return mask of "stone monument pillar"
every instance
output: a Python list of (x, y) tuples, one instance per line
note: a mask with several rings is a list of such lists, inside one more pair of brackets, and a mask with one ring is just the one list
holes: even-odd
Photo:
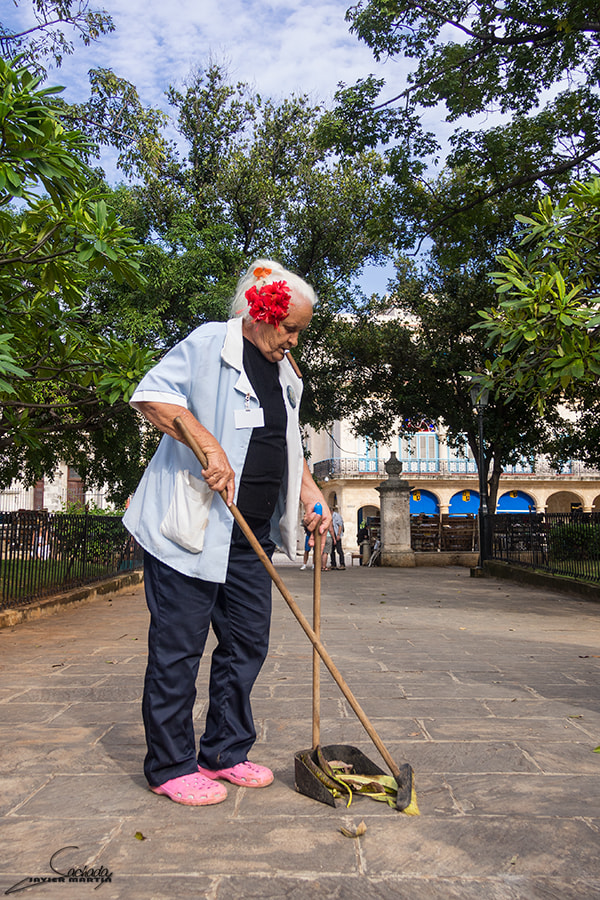
[(396, 567), (412, 567), (416, 565), (414, 552), (411, 547), (410, 516), (410, 494), (408, 481), (401, 479), (402, 463), (396, 458), (396, 452), (392, 451), (390, 459), (385, 463), (385, 469), (389, 477), (376, 488), (380, 495), (381, 501), (381, 562), (383, 566)]

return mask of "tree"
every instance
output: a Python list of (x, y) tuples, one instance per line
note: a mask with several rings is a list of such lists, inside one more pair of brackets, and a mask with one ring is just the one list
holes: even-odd
[[(414, 61), (405, 86), (390, 99), (380, 99), (383, 83), (371, 79), (359, 86), (366, 103), (355, 105), (356, 88), (340, 92), (340, 118), (349, 126), (354, 122), (360, 135), (394, 138), (403, 133), (404, 149), (395, 150), (405, 161), (397, 181), (405, 183), (411, 157), (432, 159), (440, 153), (432, 150), (433, 135), (423, 135), (422, 114), (433, 107), (454, 128), (445, 165), (450, 171), (463, 173), (462, 181), (454, 180), (452, 192), (435, 193), (424, 183), (425, 197), (418, 190), (409, 211), (415, 222), (417, 240), (426, 235), (439, 235), (453, 218), (476, 210), (489, 200), (518, 203), (522, 212), (533, 208), (543, 186), (558, 186), (589, 173), (600, 153), (600, 99), (597, 88), (600, 72), (598, 49), (600, 23), (597, 4), (584, 0), (537, 0), (508, 0), (500, 5), (479, 0), (467, 4), (454, 0), (362, 0), (347, 13), (353, 31), (373, 49), (376, 58), (399, 57)], [(473, 130), (461, 123), (481, 116), (486, 124)], [(420, 197), (425, 198), (429, 212), (424, 222), (420, 220)]]
[[(358, 432), (383, 441), (396, 431), (407, 436), (439, 422), (445, 427), (449, 444), (464, 453), (469, 447), (474, 458), (479, 461), (479, 435), (470, 395), (470, 385), (464, 371), (481, 369), (486, 359), (485, 339), (470, 330), (479, 310), (493, 295), (493, 288), (486, 274), (474, 269), (449, 271), (430, 262), (421, 272), (412, 262), (399, 261), (397, 277), (386, 303), (359, 313), (344, 331), (336, 328), (332, 353), (339, 356), (338, 343), (343, 347), (342, 353), (353, 358), (352, 376), (343, 394), (343, 400)], [(491, 512), (495, 509), (500, 476), (506, 467), (532, 457), (547, 441), (552, 412), (549, 408), (546, 420), (541, 420), (527, 401), (514, 399), (509, 403), (498, 393), (490, 397), (485, 417), (485, 476), (488, 483)]]
[[(69, 105), (56, 98), (57, 105), (63, 105), (64, 122), (84, 132), (88, 140), (87, 146), (81, 145), (80, 150), (88, 163), (98, 159), (102, 145), (118, 149), (117, 165), (127, 176), (138, 175), (149, 169), (155, 170), (172, 152), (163, 130), (167, 122), (167, 116), (159, 110), (143, 106), (135, 86), (109, 69), (100, 67), (89, 71), (90, 96), (86, 101)], [(60, 66), (64, 56), (74, 53), (76, 47), (67, 35), (71, 32), (79, 37), (85, 47), (116, 29), (111, 18), (104, 10), (91, 9), (88, 0), (28, 0), (36, 23), (20, 31), (0, 21), (0, 53), (7, 59), (18, 57), (30, 71), (46, 79), (48, 65)], [(20, 0), (13, 0), (16, 7)]]
[(388, 247), (386, 167), (379, 154), (371, 150), (348, 158), (338, 156), (323, 138), (324, 110), (304, 97), (291, 97), (278, 103), (256, 95), (244, 84), (232, 84), (221, 66), (211, 66), (194, 74), (185, 91), (169, 91), (180, 133), (187, 143), (186, 159), (165, 161), (157, 175), (148, 171), (142, 185), (118, 190), (118, 206), (145, 246), (144, 258), (149, 280), (143, 291), (115, 285), (107, 277), (93, 287), (92, 300), (98, 326), (119, 332), (120, 327), (167, 348), (205, 320), (226, 318), (238, 275), (255, 256), (274, 257), (313, 282), (321, 298), (309, 339), (313, 343), (336, 311), (346, 304), (365, 262), (382, 259)]
[(171, 90), (171, 101), (177, 110), (180, 131), (189, 143), (188, 165), (172, 178), (173, 196), (180, 198), (182, 190), (187, 207), (202, 228), (222, 218), (233, 228), (235, 245), (245, 259), (269, 251), (294, 266), (301, 275), (310, 275), (318, 288), (345, 283), (357, 274), (367, 261), (380, 258), (387, 248), (384, 217), (388, 197), (385, 184), (385, 164), (378, 153), (371, 151), (350, 158), (336, 155), (328, 142), (322, 139), (321, 125), (325, 112), (320, 105), (310, 105), (307, 96), (293, 97), (278, 103), (251, 92), (246, 84), (230, 85), (222, 67), (212, 66), (194, 76), (184, 95)]
[(488, 345), (494, 345), (495, 356), (489, 367), (491, 375), (509, 389), (509, 397), (517, 393), (533, 398), (542, 412), (549, 396), (557, 392), (566, 397), (576, 397), (582, 385), (597, 383), (600, 372), (600, 222), (600, 178), (587, 183), (577, 183), (555, 204), (549, 195), (539, 203), (538, 212), (532, 216), (517, 216), (524, 227), (521, 238), (522, 253), (510, 250), (498, 258), (502, 268), (492, 275), (498, 294), (498, 304), (480, 314), (483, 320), (478, 326), (488, 332)]
[(340, 328), (339, 311), (357, 309), (365, 301), (355, 282), (366, 262), (384, 258), (389, 246), (389, 197), (386, 165), (376, 151), (338, 155), (328, 140), (328, 111), (299, 96), (278, 103), (258, 97), (245, 85), (231, 83), (222, 67), (212, 66), (195, 74), (184, 92), (170, 91), (180, 132), (187, 142), (186, 159), (166, 162), (158, 177), (148, 172), (142, 185), (118, 188), (111, 202), (144, 245), (143, 258), (147, 281), (142, 289), (118, 284), (107, 274), (94, 281), (88, 292), (88, 312), (98, 330), (123, 336), (127, 334), (165, 350), (206, 320), (226, 319), (238, 275), (254, 257), (274, 257), (309, 280), (316, 288), (320, 299), (311, 324), (295, 354), (306, 374), (302, 420), (318, 427), (335, 419), (346, 391), (350, 361), (338, 341), (339, 355), (329, 353), (331, 341)]
[[(43, 474), (52, 477), (60, 460), (75, 466), (89, 485), (108, 486), (113, 499), (122, 504), (136, 484), (155, 443), (155, 436), (142, 431), (125, 401), (155, 355), (152, 346), (140, 351), (127, 332), (99, 331), (87, 304), (90, 280), (107, 278), (116, 285), (144, 291), (140, 247), (121, 223), (118, 207), (110, 202), (110, 192), (99, 182), (103, 172), (86, 168), (97, 160), (102, 144), (118, 148), (118, 165), (129, 175), (155, 170), (170, 158), (170, 147), (162, 131), (167, 117), (158, 111), (142, 107), (135, 86), (106, 69), (90, 71), (91, 95), (86, 102), (69, 106), (59, 97), (60, 89), (40, 90), (47, 64), (60, 65), (64, 56), (76, 49), (68, 34), (79, 37), (85, 47), (115, 28), (105, 11), (91, 8), (87, 0), (30, 0), (36, 24), (20, 31), (0, 22), (0, 49), (6, 58), (19, 54), (20, 67), (27, 89), (38, 94), (42, 102), (37, 113), (29, 110), (34, 130), (15, 131), (16, 155), (20, 162), (31, 152), (33, 162), (20, 185), (18, 165), (11, 162), (0, 205), (4, 258), (0, 259), (1, 296), (15, 298), (5, 327), (11, 331), (0, 336), (0, 408), (0, 484), (18, 477), (30, 484)], [(32, 135), (42, 121), (44, 133), (31, 151)], [(9, 146), (5, 133), (0, 158), (0, 167)], [(14, 111), (8, 103), (5, 126)], [(27, 310), (18, 313), (18, 302)]]
[(125, 404), (136, 381), (150, 364), (151, 353), (139, 350), (132, 341), (101, 335), (88, 327), (82, 301), (91, 273), (108, 272), (117, 282), (142, 283), (136, 241), (108, 208), (92, 174), (81, 159), (87, 148), (85, 136), (64, 126), (61, 106), (54, 101), (55, 88), (40, 88), (40, 78), (17, 62), (12, 64), (0, 59), (0, 310), (3, 322), (0, 394), (0, 484), (22, 476), (30, 483), (43, 474), (52, 476), (58, 462), (93, 457), (93, 437), (120, 413), (132, 417)]
[[(493, 304), (494, 286), (490, 275), (497, 253), (516, 251), (515, 214), (532, 215), (547, 186), (564, 189), (572, 179), (594, 169), (600, 148), (598, 78), (598, 10), (589, 3), (513, 0), (497, 5), (482, 2), (365, 0), (347, 12), (354, 32), (372, 48), (377, 59), (402, 56), (409, 69), (406, 84), (384, 96), (384, 81), (372, 76), (351, 87), (341, 86), (327, 126), (339, 149), (349, 153), (384, 144), (394, 201), (390, 207), (396, 248), (419, 252), (420, 268), (413, 272), (403, 262), (393, 290), (395, 315), (412, 319), (406, 329), (397, 321), (369, 324), (359, 317), (360, 326), (347, 336), (349, 353), (358, 359), (357, 390), (376, 398), (368, 417), (353, 411), (361, 433), (389, 432), (390, 421), (424, 417), (444, 421), (457, 442), (466, 434), (477, 459), (475, 423), (466, 394), (465, 373), (484, 370), (491, 353), (481, 332), (471, 331), (480, 311)], [(543, 422), (527, 397), (508, 397), (497, 391), (486, 414), (487, 471), (493, 493), (504, 464), (548, 447), (558, 423), (555, 396), (546, 404)], [(449, 147), (440, 176), (433, 173), (442, 156), (440, 143), (423, 123), (437, 114), (449, 125)], [(352, 389), (344, 395), (348, 402), (353, 398)]]
[[(23, 65), (5, 65), (6, 103), (3, 125), (6, 140), (0, 157), (5, 172), (0, 269), (0, 288), (10, 328), (1, 346), (0, 482), (19, 476), (30, 482), (45, 473), (51, 475), (60, 458), (76, 466), (88, 484), (108, 482), (122, 500), (137, 480), (144, 456), (151, 448), (124, 404), (155, 351), (162, 352), (203, 321), (227, 317), (229, 300), (239, 273), (253, 256), (272, 255), (314, 281), (324, 301), (315, 319), (317, 334), (347, 299), (353, 280), (366, 261), (381, 257), (387, 246), (381, 216), (386, 203), (383, 162), (374, 150), (343, 160), (326, 143), (320, 126), (324, 111), (297, 97), (277, 104), (251, 93), (245, 85), (231, 86), (218, 66), (196, 74), (185, 92), (170, 91), (182, 135), (189, 141), (189, 158), (181, 162), (164, 141), (161, 116), (144, 115), (134, 88), (107, 71), (92, 74), (93, 95), (87, 103), (69, 107)], [(142, 176), (141, 184), (109, 191), (87, 167), (104, 136), (123, 151), (122, 168)], [(108, 446), (123, 457), (104, 458)], [(40, 2), (39, 8), (48, 11), (54, 5)], [(149, 348), (140, 352), (136, 340)]]
[[(16, 30), (6, 23), (0, 23), (0, 52), (5, 59), (19, 55), (23, 64), (40, 75), (44, 74), (43, 61), (49, 59), (59, 67), (65, 54), (69, 55), (74, 52), (74, 46), (65, 33), (65, 26), (79, 36), (85, 46), (114, 30), (115, 26), (111, 18), (104, 10), (90, 10), (88, 0), (29, 0), (36, 24), (21, 31)], [(12, 0), (15, 7), (19, 5), (19, 0)]]
[(482, 320), (474, 327), (485, 334), (493, 355), (486, 365), (487, 375), (485, 382), (505, 394), (508, 403), (515, 397), (524, 398), (542, 414), (558, 398), (568, 403), (577, 415), (575, 421), (564, 424), (553, 451), (563, 457), (567, 455), (584, 456), (595, 465), (599, 461), (597, 415), (600, 399), (598, 388), (600, 367), (600, 178), (585, 183), (577, 183), (556, 202), (548, 195), (539, 204), (537, 214), (517, 217), (522, 225), (520, 252), (509, 250), (498, 258), (501, 268), (492, 275), (497, 291), (495, 304), (479, 313)]

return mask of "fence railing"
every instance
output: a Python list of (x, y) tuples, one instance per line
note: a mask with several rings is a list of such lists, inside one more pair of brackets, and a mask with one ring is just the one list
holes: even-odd
[(97, 581), (125, 571), (140, 568), (143, 563), (142, 550), (125, 529), (119, 516), (99, 515), (67, 515), (30, 511), (0, 512), (0, 609), (13, 608), (61, 591)]
[(587, 581), (600, 582), (600, 513), (589, 513), (576, 512), (569, 514), (499, 514), (486, 517), (487, 540), (490, 558), (529, 568)]
[[(35, 488), (25, 488), (17, 482), (12, 487), (0, 490), (0, 512), (27, 511), (42, 511), (39, 502), (36, 506)], [(53, 484), (51, 490), (45, 487), (42, 506), (44, 511), (60, 512), (67, 508), (70, 501), (69, 490), (66, 485), (59, 487)], [(97, 509), (104, 510), (110, 507), (106, 497), (106, 490), (89, 490), (84, 492), (81, 502), (81, 506), (86, 505), (93, 510)]]

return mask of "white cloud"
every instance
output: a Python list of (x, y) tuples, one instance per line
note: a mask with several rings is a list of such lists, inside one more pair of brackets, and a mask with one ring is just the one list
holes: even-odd
[[(65, 59), (61, 71), (52, 74), (55, 80), (67, 83), (69, 95), (80, 97), (90, 67), (105, 66), (135, 84), (144, 102), (164, 106), (164, 92), (170, 84), (181, 85), (192, 70), (207, 64), (210, 58), (227, 63), (232, 77), (249, 83), (265, 96), (283, 97), (292, 93), (308, 93), (316, 100), (330, 100), (339, 81), (350, 83), (378, 68), (370, 51), (350, 33), (345, 18), (348, 0), (330, 0), (324, 4), (313, 0), (299, 4), (276, 0), (267, 4), (249, 0), (200, 0), (103, 0), (101, 5), (114, 20), (116, 31), (88, 49), (79, 49), (74, 56)], [(19, 9), (19, 15), (26, 16), (26, 4)]]

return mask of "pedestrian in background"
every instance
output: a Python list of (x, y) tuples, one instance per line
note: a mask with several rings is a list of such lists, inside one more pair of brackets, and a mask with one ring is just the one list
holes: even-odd
[[(331, 558), (331, 569), (345, 569), (345, 562), (342, 544), (342, 540), (344, 532), (344, 526), (343, 519), (336, 505), (333, 509), (332, 522), (333, 537), (332, 541)], [(337, 553), (338, 564), (336, 566), (336, 551)]]
[(333, 543), (332, 530), (330, 526), (325, 536), (322, 545), (321, 570), (329, 572), (330, 568), (327, 563), (332, 550)]

